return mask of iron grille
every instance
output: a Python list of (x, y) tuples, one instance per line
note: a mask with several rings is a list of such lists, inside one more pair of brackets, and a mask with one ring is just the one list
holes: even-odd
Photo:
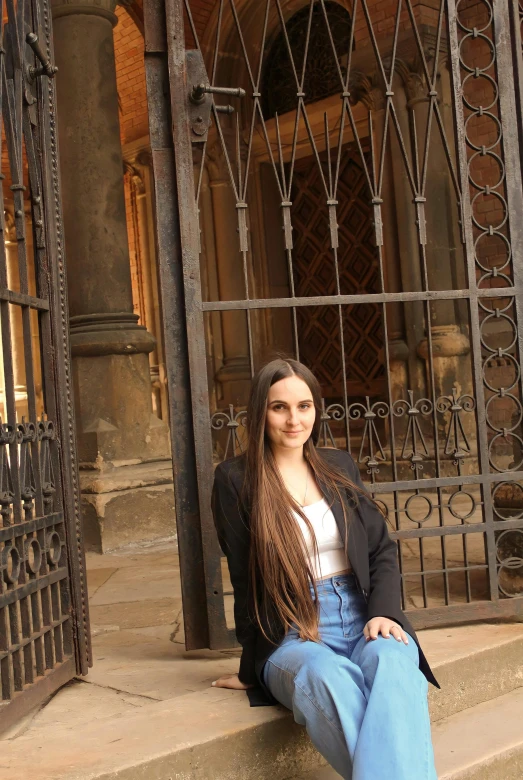
[(0, 730), (28, 711), (79, 672), (86, 673), (89, 660), (88, 620), (79, 516), (72, 401), (68, 359), (68, 329), (60, 203), (51, 35), (51, 14), (47, 0), (30, 2), (6, 0), (1, 11), (0, 98), (2, 106), (0, 218), (3, 239), (0, 243), (0, 317), (1, 339), (0, 409)]
[[(153, 118), (161, 116), (154, 87), (169, 62), (175, 178), (156, 164), (158, 220), (166, 227), (160, 195), (169, 192), (178, 230), (163, 260), (163, 297), (185, 303), (186, 363), (192, 393), (183, 406), (173, 403), (173, 426), (191, 416), (191, 507), (200, 514), (201, 533), (196, 550), (185, 542), (190, 517), (180, 501), (177, 508), (181, 553), (193, 568), (202, 553), (201, 579), (205, 582), (210, 646), (223, 646), (231, 637), (229, 585), (224, 582), (209, 506), (213, 462), (240, 451), (244, 445), (244, 412), (250, 377), (262, 361), (279, 351), (319, 364), (324, 377), (340, 373), (340, 383), (324, 381), (323, 441), (352, 451), (374, 495), (387, 506), (402, 572), (404, 606), (418, 627), (522, 613), (523, 541), (521, 346), (522, 194), (512, 54), (521, 58), (520, 8), (503, 0), (442, 0), (429, 6), (401, 0), (385, 5), (367, 1), (341, 3), (351, 20), (343, 45), (335, 34), (328, 1), (306, 2), (298, 13), (309, 15), (296, 59), (290, 33), (295, 4), (274, 0), (254, 3), (218, 0), (206, 21), (189, 0), (165, 0), (166, 30), (185, 28), (185, 39), (161, 36), (161, 15), (146, 17), (147, 50), (160, 56), (148, 59), (149, 97)], [(308, 59), (322, 60), (310, 47), (311, 30), (322, 20), (324, 52), (337, 76), (337, 90), (308, 101), (306, 81)], [(286, 70), (295, 95), (285, 114), (264, 115), (265, 62)], [(347, 153), (356, 159), (365, 179), (366, 209), (359, 209), (350, 180), (341, 187), (340, 170)], [(192, 73), (197, 61), (204, 63), (210, 87), (195, 109), (191, 104)], [(316, 172), (314, 192), (296, 188), (303, 160)], [(157, 161), (168, 146), (165, 125), (152, 128)], [(305, 290), (299, 281), (320, 255), (322, 259)], [(186, 620), (196, 621), (190, 593), (185, 594)], [(350, 274), (342, 273), (346, 249), (351, 247)], [(351, 373), (350, 360), (361, 370), (358, 384)], [(228, 107), (218, 95), (229, 87)], [(279, 40), (280, 63), (270, 44)], [(299, 199), (304, 205), (298, 220), (295, 210)], [(367, 252), (352, 252), (358, 241)]]

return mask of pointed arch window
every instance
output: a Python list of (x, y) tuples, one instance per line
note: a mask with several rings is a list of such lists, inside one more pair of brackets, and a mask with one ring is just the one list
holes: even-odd
[[(289, 45), (291, 50), (298, 80), (301, 76), (305, 52), (307, 47), (307, 59), (304, 83), (305, 103), (310, 103), (327, 97), (341, 91), (340, 70), (345, 79), (351, 28), (351, 17), (348, 11), (337, 2), (326, 0), (323, 4), (325, 8), (325, 14), (319, 1), (313, 4), (310, 26), (310, 35), (308, 47), (306, 46), (309, 23), (310, 8), (308, 4), (297, 12), (287, 21), (285, 27), (286, 37), (282, 30), (275, 39), (267, 56), (264, 66), (262, 84), (262, 103), (263, 113), (266, 120), (294, 109), (297, 103), (297, 90), (296, 79), (289, 54)], [(335, 56), (332, 43), (336, 52)]]

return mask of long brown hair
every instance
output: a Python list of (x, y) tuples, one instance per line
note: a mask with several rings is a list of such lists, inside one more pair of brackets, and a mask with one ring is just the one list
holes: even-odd
[[(310, 390), (316, 411), (316, 417), (311, 436), (304, 445), (304, 456), (317, 482), (325, 488), (332, 502), (336, 496), (341, 502), (345, 519), (345, 551), (347, 552), (349, 521), (342, 496), (345, 492), (352, 501), (357, 502), (360, 491), (343, 472), (333, 466), (317, 452), (315, 445), (319, 438), (321, 419), (321, 390), (318, 381), (309, 369), (297, 360), (279, 358), (261, 368), (253, 379), (247, 411), (248, 440), (244, 489), (251, 516), (251, 550), (249, 568), (256, 620), (265, 635), (261, 611), (267, 612), (268, 604), (275, 610), (277, 619), (287, 628), (293, 623), (297, 625), (301, 639), (318, 641), (318, 594), (304, 538), (292, 510), (298, 512), (308, 527), (314, 547), (314, 556), (318, 555), (316, 540), (310, 521), (286, 488), (265, 431), (269, 391), (271, 386), (282, 379), (295, 376), (304, 381)], [(311, 583), (314, 588), (314, 600), (310, 591)]]

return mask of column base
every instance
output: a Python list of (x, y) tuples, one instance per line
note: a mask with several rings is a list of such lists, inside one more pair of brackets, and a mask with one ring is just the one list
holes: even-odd
[(95, 314), (70, 317), (70, 337), (72, 357), (143, 353), (147, 354), (153, 350), (156, 343), (155, 339), (144, 326), (138, 325), (139, 316), (126, 312)]
[(76, 357), (73, 362), (79, 458), (80, 465), (101, 470), (118, 466), (170, 458), (170, 439), (168, 425), (152, 413), (151, 398), (151, 386), (147, 354), (112, 354), (94, 357)]
[(80, 468), (80, 482), (84, 543), (86, 548), (103, 554), (128, 545), (176, 538), (176, 528), (172, 467), (171, 460), (143, 464), (122, 466), (104, 471)]

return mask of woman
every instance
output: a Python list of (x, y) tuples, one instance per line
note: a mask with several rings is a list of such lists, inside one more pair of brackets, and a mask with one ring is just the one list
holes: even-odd
[(216, 470), (213, 497), (213, 513), (221, 547), (227, 557), (234, 594), (236, 635), (243, 648), (238, 675), (221, 677), (213, 686), (248, 690), (252, 705), (281, 703), (293, 712), (296, 722), (305, 725), (315, 747), (344, 779), (363, 780), (393, 777), (397, 780), (434, 780), (435, 774), (427, 701), (427, 680), (437, 685), (411, 627), (400, 608), (400, 580), (395, 543), (389, 538), (383, 516), (363, 486), (356, 466), (348, 452), (314, 447), (320, 433), (321, 387), (308, 369), (297, 361), (276, 359), (261, 369), (253, 381), (247, 414), (249, 440), (246, 454), (221, 464)]

